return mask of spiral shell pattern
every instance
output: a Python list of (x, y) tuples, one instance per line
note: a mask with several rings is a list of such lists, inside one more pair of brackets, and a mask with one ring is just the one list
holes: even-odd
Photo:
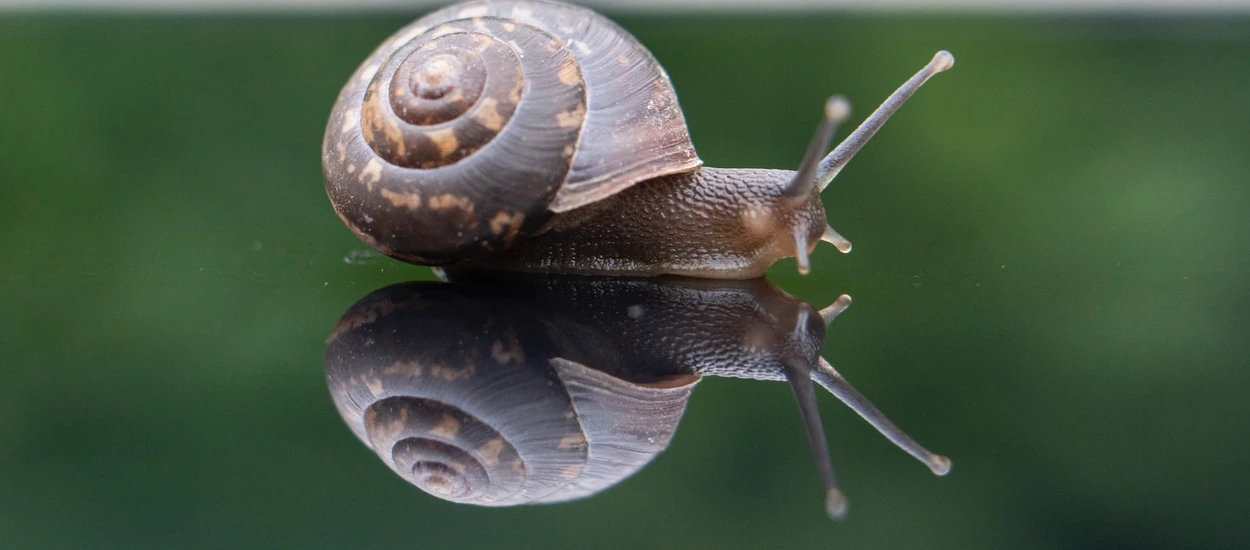
[(645, 179), (696, 169), (699, 165), (668, 77), (645, 49), (621, 29), (592, 11), (551, 2), (507, 0), (459, 4), (423, 17), (385, 42), (366, 60), (344, 87), (332, 112), (323, 144), (323, 169), (327, 192), (340, 218), (364, 241), (387, 255), (422, 265), (450, 265), (490, 255), (537, 231), (554, 214), (598, 200)]
[[(435, 27), (397, 47), (373, 73), (359, 105), (336, 114), (341, 121), (333, 149), (342, 144), (346, 162), (344, 175), (327, 165), (327, 189), (341, 217), (357, 234), (384, 253), (418, 263), (445, 264), (504, 248), (523, 230), (531, 230), (547, 218), (546, 208), (571, 167), (575, 146), (586, 112), (586, 91), (577, 62), (561, 42), (533, 26), (492, 18), (455, 20)], [(366, 69), (357, 78), (370, 76)]]
[(448, 500), (459, 502), (497, 502), (520, 491), (526, 479), (524, 463), (513, 446), (489, 425), (457, 408), (434, 400), (409, 397), (392, 397), (378, 402), (366, 410), (364, 420), (367, 434), (375, 451), (384, 456), (389, 454), (392, 467), (399, 475), (427, 493)]
[(505, 314), (500, 315), (441, 286), (410, 284), (383, 289), (362, 300), (343, 317), (327, 345), (326, 376), (336, 404), (348, 426), (398, 475), (433, 496), (451, 501), (488, 506), (515, 505), (557, 497), (581, 476), (589, 459), (589, 445), (572, 401), (545, 358), (551, 353), (544, 339)]

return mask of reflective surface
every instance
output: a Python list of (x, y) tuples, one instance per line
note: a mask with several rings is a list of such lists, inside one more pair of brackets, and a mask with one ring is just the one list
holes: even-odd
[(676, 438), (642, 472), (591, 498), (565, 504), (486, 509), (432, 499), (398, 478), (357, 440), (331, 405), (324, 376), (325, 339), (351, 304), (384, 285), (431, 277), (430, 271), (371, 256), (329, 210), (317, 156), (329, 108), (345, 77), (381, 39), (417, 14), (360, 18), (14, 18), (0, 21), (0, 545), (7, 548), (265, 547), (498, 547), (503, 533), (514, 547), (690, 547), (790, 546), (864, 548), (1232, 547), (1250, 537), (1247, 423), (1250, 305), (1246, 207), (1250, 202), (1250, 24), (1243, 20), (926, 18), (839, 16), (621, 18), (671, 73), (700, 155), (712, 166), (796, 167), (829, 92), (848, 95), (857, 118), (940, 47), (954, 52), (959, 64), (911, 100), (825, 192), (830, 222), (856, 245), (850, 255), (819, 247), (805, 279), (784, 261), (769, 273), (774, 283), (800, 300), (824, 306), (846, 292), (856, 300), (828, 334), (822, 354), (915, 437), (956, 461), (951, 475), (938, 479), (833, 400), (820, 395), (822, 418), (851, 514), (834, 523), (819, 509), (820, 482), (787, 384), (707, 376), (692, 394)]

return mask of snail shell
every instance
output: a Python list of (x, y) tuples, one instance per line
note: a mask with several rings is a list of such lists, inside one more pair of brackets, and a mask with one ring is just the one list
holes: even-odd
[(503, 298), (475, 295), (453, 286), (434, 283), (410, 283), (381, 289), (351, 308), (330, 338), (326, 358), (326, 375), (337, 409), (354, 433), (397, 474), (431, 495), (457, 502), (497, 506), (565, 501), (596, 493), (633, 474), (668, 445), (698, 376), (679, 372), (623, 378), (556, 356), (557, 346), (528, 320), (528, 313)]
[(444, 265), (487, 255), (539, 230), (550, 216), (605, 198), (647, 179), (695, 170), (700, 166), (669, 78), (653, 56), (625, 30), (590, 10), (553, 2), (509, 0), (458, 4), (432, 13), (401, 29), (368, 57), (344, 87), (333, 109), (323, 145), (323, 169), (328, 193), (340, 217), (358, 236), (387, 255), (427, 265)]

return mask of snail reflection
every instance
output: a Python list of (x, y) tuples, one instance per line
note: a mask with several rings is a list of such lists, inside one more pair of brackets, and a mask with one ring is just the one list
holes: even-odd
[(327, 342), (326, 373), (333, 400), (350, 429), (401, 477), (434, 496), (457, 502), (491, 506), (557, 502), (589, 496), (614, 485), (642, 468), (669, 444), (695, 385), (703, 375), (788, 381), (796, 397), (826, 493), (826, 510), (836, 518), (846, 513), (846, 501), (837, 488), (817, 407), (813, 380), (838, 397), (901, 448), (941, 475), (950, 470), (950, 460), (927, 451), (891, 423), (819, 355), (827, 325), (851, 303), (846, 295), (822, 311), (791, 297), (764, 280), (722, 281), (677, 278), (495, 277), (478, 275), (449, 282), (413, 282), (386, 287), (365, 297), (344, 315)]

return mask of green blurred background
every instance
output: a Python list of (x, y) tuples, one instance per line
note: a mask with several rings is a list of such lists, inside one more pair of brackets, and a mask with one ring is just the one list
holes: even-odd
[(906, 431), (955, 462), (953, 474), (937, 479), (827, 395), (821, 401), (835, 461), (853, 508), (847, 522), (828, 521), (793, 399), (786, 385), (712, 378), (699, 386), (671, 448), (636, 476), (588, 501), (494, 510), (443, 503), (403, 483), (351, 435), (331, 405), (321, 368), (325, 337), (348, 306), (385, 283), (432, 277), (429, 270), (382, 259), (348, 264), (343, 258), (363, 247), (331, 212), (320, 177), (319, 149), (326, 116), (341, 84), (370, 50), (415, 13), (344, 17), (9, 16), (0, 20), (0, 545), (5, 548), (474, 547), (1196, 548), (1238, 546), (1250, 538), (1250, 447), (1247, 443), (1250, 189), (1250, 19), (858, 15), (618, 16), (662, 61), (676, 84), (699, 154), (712, 166), (795, 167), (827, 94), (845, 93), (861, 117), (941, 47), (956, 53), (958, 65), (923, 89), (825, 192), (831, 223), (857, 245), (849, 256), (821, 246), (809, 277), (798, 277), (789, 260), (773, 267), (774, 283), (819, 307), (848, 292), (856, 303), (833, 327), (824, 355)]

